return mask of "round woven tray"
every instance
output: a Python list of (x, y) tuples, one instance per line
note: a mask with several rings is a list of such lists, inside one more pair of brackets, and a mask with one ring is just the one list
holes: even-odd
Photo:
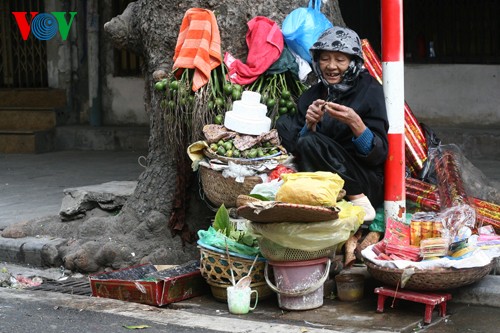
[[(491, 263), (485, 266), (461, 269), (447, 268), (441, 268), (430, 270), (415, 270), (415, 272), (405, 284), (404, 289), (414, 290), (429, 291), (452, 289), (471, 284), (481, 279), (490, 273), (494, 263)], [(368, 271), (375, 279), (391, 286), (397, 286), (401, 287), (401, 279), (403, 270), (383, 267), (377, 265), (366, 259), (365, 261)]]
[[(319, 222), (339, 219), (338, 218), (339, 210), (337, 207), (327, 207), (278, 202), (271, 203), (271, 202), (262, 201), (261, 203), (254, 203), (254, 205), (249, 204), (238, 207), (237, 211), (239, 215), (253, 222), (269, 223), (280, 222)], [(269, 208), (265, 206), (269, 204)]]
[(251, 192), (255, 185), (262, 183), (262, 179), (257, 176), (245, 177), (243, 183), (236, 182), (235, 178), (230, 177), (226, 178), (222, 175), (222, 173), (203, 166), (202, 165), (199, 169), (203, 191), (207, 199), (214, 205), (218, 207), (224, 204), (226, 208), (237, 207), (237, 199), (238, 195), (243, 194), (247, 195)]
[(211, 159), (216, 159), (225, 163), (232, 162), (236, 164), (245, 165), (257, 165), (262, 163), (268, 160), (284, 160), (289, 156), (280, 151), (273, 155), (263, 157), (249, 158), (231, 158), (219, 155), (209, 148), (205, 148), (203, 152), (205, 156)]

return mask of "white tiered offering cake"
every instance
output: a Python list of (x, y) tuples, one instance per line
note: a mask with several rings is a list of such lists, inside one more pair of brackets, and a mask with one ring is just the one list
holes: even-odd
[(269, 131), (271, 127), (271, 119), (266, 116), (267, 110), (267, 106), (261, 103), (260, 102), (261, 96), (259, 93), (250, 91), (243, 91), (241, 100), (234, 101), (232, 111), (227, 111), (225, 115), (224, 126), (228, 129), (242, 134), (255, 135), (259, 135)]

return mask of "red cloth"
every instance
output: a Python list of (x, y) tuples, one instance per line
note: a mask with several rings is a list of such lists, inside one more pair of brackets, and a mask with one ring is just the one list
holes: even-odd
[(229, 81), (243, 85), (252, 83), (276, 61), (279, 59), (284, 47), (284, 39), (281, 31), (279, 27), (274, 21), (262, 16), (257, 16), (247, 23), (249, 29), (246, 35), (246, 40), (248, 48), (248, 55), (246, 64), (227, 53), (225, 54), (224, 61), (229, 70)]
[(194, 72), (192, 90), (196, 91), (204, 85), (209, 82), (210, 74), (211, 70), (219, 66), (222, 62), (221, 49), (221, 40), (219, 30), (214, 13), (209, 10), (198, 8), (191, 8), (186, 13), (183, 19), (180, 30), (175, 50), (174, 61), (173, 68), (195, 68)]

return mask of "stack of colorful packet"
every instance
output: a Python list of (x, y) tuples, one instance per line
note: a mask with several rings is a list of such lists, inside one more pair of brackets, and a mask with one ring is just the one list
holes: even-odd
[(448, 254), (449, 244), (449, 240), (445, 238), (429, 238), (421, 241), (420, 246), (421, 255), (424, 259), (428, 259), (432, 258), (445, 256)]
[(416, 246), (408, 245), (400, 245), (388, 243), (386, 246), (385, 253), (387, 255), (393, 260), (400, 260), (419, 261), (421, 260), (420, 251), (420, 247)]

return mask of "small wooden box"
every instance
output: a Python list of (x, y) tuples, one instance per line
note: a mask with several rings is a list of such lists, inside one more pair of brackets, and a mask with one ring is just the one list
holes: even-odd
[(162, 306), (171, 303), (180, 301), (207, 293), (209, 289), (205, 279), (201, 275), (199, 268), (199, 262), (194, 261), (180, 266), (176, 266), (163, 270), (159, 270), (152, 264), (139, 265), (106, 273), (98, 273), (89, 276), (92, 293), (93, 297), (102, 297), (157, 306)]

